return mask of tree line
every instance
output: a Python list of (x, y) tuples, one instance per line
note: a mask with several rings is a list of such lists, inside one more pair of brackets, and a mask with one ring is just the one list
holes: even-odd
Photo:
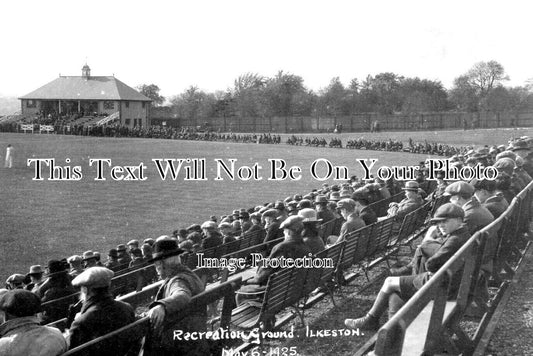
[(235, 79), (232, 87), (224, 91), (206, 92), (195, 86), (190, 86), (183, 93), (166, 98), (159, 94), (160, 88), (154, 84), (137, 86), (139, 91), (153, 100), (153, 105), (160, 106), (166, 103), (177, 117), (190, 119), (220, 117), (285, 117), (318, 115), (323, 116), (346, 116), (364, 113), (392, 114), (397, 113), (406, 114), (430, 112), (447, 112), (451, 111), (472, 112), (492, 111), (497, 112), (517, 112), (533, 109), (532, 82), (516, 87), (507, 87), (503, 84), (509, 79), (501, 63), (493, 61), (476, 63), (470, 70), (456, 78), (451, 89), (447, 90), (440, 81), (426, 79), (405, 77), (391, 72), (380, 73), (375, 76), (369, 75), (361, 81), (354, 77), (346, 87), (337, 76), (332, 78), (328, 85), (317, 92), (306, 88), (303, 77), (280, 70), (274, 77), (268, 77), (255, 73), (246, 73)]

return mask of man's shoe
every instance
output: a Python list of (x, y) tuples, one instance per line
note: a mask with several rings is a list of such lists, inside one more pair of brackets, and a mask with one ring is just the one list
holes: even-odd
[(406, 265), (398, 268), (391, 268), (390, 271), (390, 275), (393, 276), (403, 276), (410, 275), (412, 272), (412, 268), (410, 265)]
[(346, 327), (350, 328), (351, 329), (358, 329), (376, 331), (379, 329), (379, 318), (377, 318), (369, 314), (364, 315), (366, 316), (356, 319), (345, 319), (344, 323)]

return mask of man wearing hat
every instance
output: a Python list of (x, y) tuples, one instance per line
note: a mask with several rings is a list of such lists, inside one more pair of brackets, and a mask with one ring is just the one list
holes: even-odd
[(51, 322), (63, 318), (67, 316), (68, 306), (72, 303), (77, 291), (71, 284), (71, 277), (69, 274), (69, 264), (64, 260), (49, 260), (47, 267), (47, 272), (45, 276), (46, 280), (36, 289), (34, 291), (41, 299), (42, 304), (43, 303), (68, 296), (73, 296), (72, 299), (67, 298), (44, 307), (42, 319), (44, 323)]
[[(273, 247), (269, 256), (269, 260), (278, 259), (282, 257), (295, 259), (307, 256), (311, 251), (309, 247), (304, 243), (302, 236), (302, 232), (304, 228), (303, 219), (301, 216), (290, 216), (280, 226), (284, 235), (284, 240)], [(242, 304), (245, 299), (256, 298), (261, 295), (255, 294), (264, 291), (264, 290), (270, 275), (278, 271), (281, 267), (275, 268), (268, 266), (266, 267), (260, 266), (257, 271), (255, 276), (251, 279), (245, 281), (245, 285), (237, 292), (236, 301), (238, 305)]]
[[(180, 255), (184, 251), (178, 248), (177, 240), (166, 239), (158, 241), (154, 244), (153, 260), (157, 273), (164, 282), (156, 294), (155, 302), (151, 304), (148, 313), (152, 323), (154, 343), (150, 354), (157, 355), (199, 355), (208, 354), (203, 341), (193, 341), (181, 342), (173, 339), (174, 330), (182, 330), (186, 332), (205, 331), (207, 314), (206, 309), (190, 310), (186, 309), (189, 302), (192, 297), (204, 291), (204, 285), (197, 275), (181, 263)], [(180, 312), (186, 312), (188, 316), (177, 322), (173, 321)]]
[(244, 233), (248, 231), (252, 226), (252, 222), (251, 224), (249, 213), (245, 211), (246, 212), (240, 212), (239, 218), (241, 226), (241, 230), (243, 234)]
[(463, 209), (465, 214), (464, 221), (470, 233), (473, 234), (494, 221), (494, 217), (487, 208), (483, 207), (474, 195), (475, 188), (470, 184), (463, 181), (458, 181), (449, 185), (445, 191), (445, 195), (450, 195), (450, 202)]
[(317, 218), (322, 220), (324, 222), (328, 222), (336, 218), (332, 211), (328, 209), (328, 201), (325, 195), (317, 195), (314, 202), (315, 208), (317, 212)]
[[(135, 321), (134, 309), (127, 303), (115, 300), (109, 290), (114, 272), (104, 267), (93, 267), (86, 270), (78, 276), (72, 282), (73, 286), (80, 288), (80, 299), (83, 304), (80, 314), (73, 322), (68, 332), (68, 337), (70, 349), (109, 333), (125, 326)], [(127, 336), (119, 338), (114, 338), (109, 342), (101, 343), (95, 348), (91, 350), (91, 355), (123, 355), (132, 346)]]
[(361, 194), (354, 193), (353, 198), (355, 205), (355, 211), (359, 216), (365, 223), (367, 225), (373, 224), (378, 221), (377, 216), (375, 212), (369, 205), (369, 201), (365, 195)]
[(70, 271), (69, 273), (72, 278), (76, 278), (75, 277), (83, 272), (82, 259), (82, 257), (78, 255), (73, 255), (68, 258), (67, 261), (69, 263), (70, 267)]
[(118, 256), (117, 260), (120, 266), (120, 268), (127, 268), (127, 267), (131, 261), (131, 258), (127, 251), (126, 245), (122, 244), (118, 244), (120, 245), (117, 245), (117, 252)]
[(419, 186), (418, 182), (414, 181), (408, 181), (402, 189), (405, 193), (406, 197), (399, 203), (390, 203), (388, 211), (387, 217), (395, 217), (395, 221), (399, 222), (401, 223), (406, 215), (415, 210), (424, 204), (424, 201), (421, 197), (419, 193)]
[(308, 246), (312, 253), (316, 255), (319, 252), (325, 250), (325, 245), (322, 239), (319, 234), (318, 224), (322, 222), (322, 220), (317, 218), (317, 212), (313, 209), (307, 208), (299, 211), (298, 214), (303, 220), (304, 228), (302, 232), (303, 242)]
[(7, 291), (1, 294), (0, 299), (0, 355), (11, 356), (17, 356), (44, 355), (54, 356), (62, 354), (68, 350), (67, 343), (60, 331), (55, 328), (40, 325), (40, 321), (37, 315), (41, 310), (41, 301), (39, 297), (30, 291), (18, 289), (17, 290)]
[(83, 253), (82, 258), (84, 264), (84, 268), (86, 269), (97, 266), (97, 257), (92, 250), (88, 250)]
[[(389, 307), (389, 317), (395, 314), (403, 304), (419, 290), (441, 266), (445, 264), (466, 242), (471, 236), (463, 222), (464, 212), (460, 207), (451, 203), (447, 203), (438, 208), (431, 222), (437, 224), (442, 236), (435, 239), (425, 239), (418, 248), (412, 263), (414, 267), (413, 276), (387, 277), (384, 282), (371, 309), (365, 316), (355, 319), (345, 319), (345, 325), (351, 329), (378, 330), (380, 317)], [(459, 269), (452, 277), (451, 287), (449, 291), (449, 297), (454, 297), (458, 290), (462, 273)]]
[(350, 198), (346, 199), (342, 199), (337, 203), (337, 207), (345, 221), (342, 225), (340, 231), (339, 236), (335, 243), (339, 243), (345, 240), (346, 235), (350, 233), (366, 226), (365, 222), (361, 219), (355, 210), (356, 204), (354, 200)]
[(250, 220), (252, 224), (251, 228), (247, 231), (248, 235), (261, 233), (265, 232), (261, 224), (261, 215), (259, 212), (255, 212), (250, 215)]
[(233, 229), (232, 224), (231, 224), (227, 222), (221, 222), (218, 227), (222, 236), (223, 242), (223, 244), (230, 242), (237, 240), (236, 239), (233, 233)]
[(128, 249), (128, 253), (129, 253), (131, 257), (132, 251), (133, 249), (138, 248), (139, 248), (139, 244), (138, 240), (134, 239), (132, 239), (126, 244)]
[(43, 277), (44, 271), (41, 266), (42, 265), (34, 265), (30, 267), (30, 272), (26, 275), (30, 278), (31, 282), (25, 287), (25, 289), (33, 292), (37, 290), (44, 281)]
[(202, 248), (205, 249), (218, 246), (222, 244), (222, 237), (217, 230), (217, 224), (210, 220), (204, 222), (201, 226), (202, 231), (205, 237), (202, 241)]
[(483, 206), (489, 210), (496, 220), (509, 206), (509, 203), (505, 199), (502, 194), (496, 192), (496, 181), (492, 180), (478, 180), (474, 179), (471, 183), (475, 190), (474, 195), (481, 204)]
[(6, 281), (6, 288), (11, 290), (18, 289), (24, 289), (24, 284), (25, 276), (22, 274), (14, 274), (10, 276), (9, 276)]
[(109, 250), (108, 255), (108, 259), (104, 265), (104, 267), (105, 267), (113, 271), (117, 271), (120, 265), (118, 261), (118, 253), (117, 249), (113, 248)]
[(277, 219), (279, 212), (277, 209), (268, 209), (263, 213), (262, 217), (265, 223), (265, 229), (266, 233), (265, 238), (263, 242), (266, 242), (274, 240), (283, 236), (283, 232), (280, 228), (280, 223)]

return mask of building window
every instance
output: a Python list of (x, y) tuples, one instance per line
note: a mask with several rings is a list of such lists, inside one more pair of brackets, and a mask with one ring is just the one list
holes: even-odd
[(125, 107), (128, 108), (129, 108), (129, 101), (125, 101)]
[(26, 105), (27, 108), (35, 108), (36, 106), (36, 101), (32, 100), (27, 100)]
[(104, 101), (104, 110), (114, 110), (114, 102), (112, 101)]
[(147, 103), (143, 102), (142, 103), (142, 108), (145, 109), (145, 104)]
[(125, 125), (129, 126), (131, 121), (132, 120), (128, 118), (126, 119), (125, 120)]

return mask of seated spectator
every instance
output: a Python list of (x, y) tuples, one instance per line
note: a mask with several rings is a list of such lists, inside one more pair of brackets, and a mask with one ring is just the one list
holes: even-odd
[(14, 274), (10, 276), (9, 276), (6, 281), (6, 288), (10, 290), (19, 289), (24, 289), (24, 286), (25, 276), (21, 274)]
[(276, 220), (279, 213), (278, 209), (268, 209), (263, 213), (262, 217), (265, 223), (266, 236), (263, 242), (268, 242), (274, 240), (283, 236), (283, 232), (280, 228), (280, 223)]
[(197, 252), (201, 250), (202, 248), (202, 236), (201, 234), (197, 232), (192, 232), (194, 233), (189, 234), (187, 238), (192, 244), (193, 248), (193, 252)]
[(126, 245), (128, 249), (128, 253), (129, 253), (131, 257), (132, 254), (132, 250), (136, 248), (139, 248), (139, 241), (135, 239), (131, 239)]
[(304, 227), (302, 233), (303, 241), (309, 248), (314, 255), (321, 251), (325, 250), (325, 245), (322, 238), (319, 235), (318, 224), (323, 220), (317, 219), (317, 212), (313, 209), (308, 208), (300, 210), (298, 214), (303, 220), (302, 220)]
[(370, 225), (377, 222), (377, 216), (373, 209), (369, 206), (369, 202), (365, 196), (361, 194), (354, 194), (353, 199), (355, 203), (355, 210), (359, 217), (364, 221), (366, 225)]
[(96, 266), (103, 267), (103, 265), (101, 261), (101, 256), (99, 252), (98, 251), (94, 251), (94, 255), (96, 259)]
[(494, 218), (498, 218), (509, 206), (509, 204), (502, 195), (504, 194), (497, 193), (496, 188), (496, 181), (492, 180), (473, 180), (471, 183), (475, 190), (474, 195), (481, 204), (491, 212)]
[(355, 210), (356, 202), (352, 199), (341, 199), (337, 204), (338, 209), (339, 209), (341, 214), (345, 221), (341, 227), (338, 239), (332, 238), (327, 238), (329, 239), (328, 243), (329, 245), (341, 242), (345, 240), (346, 235), (361, 228), (366, 226), (365, 222), (360, 218)]
[(118, 258), (117, 260), (122, 269), (123, 268), (127, 268), (127, 267), (131, 261), (131, 258), (127, 251), (126, 245), (122, 244), (118, 244), (117, 247)]
[(317, 210), (317, 218), (322, 220), (324, 223), (332, 220), (335, 219), (335, 215), (333, 213), (328, 207), (328, 201), (325, 195), (317, 195), (315, 198), (315, 203), (314, 201), (316, 212)]
[[(186, 310), (187, 305), (192, 297), (204, 291), (205, 287), (197, 275), (181, 263), (182, 250), (178, 248), (177, 240), (158, 240), (154, 246), (153, 260), (157, 273), (164, 282), (156, 296), (155, 301), (151, 304), (148, 314), (152, 323), (153, 332), (152, 349), (148, 351), (150, 355), (205, 355), (209, 354), (203, 341), (188, 341), (182, 342), (175, 340), (173, 336), (175, 330), (182, 330), (188, 332), (206, 331), (207, 312), (205, 307), (197, 310)], [(188, 313), (186, 317), (176, 322), (175, 316), (184, 310)]]
[(233, 232), (233, 228), (231, 224), (227, 222), (221, 222), (218, 226), (222, 236), (223, 242), (224, 244), (230, 242), (237, 240), (234, 236)]
[(41, 301), (39, 297), (30, 291), (22, 290), (13, 290), (0, 293), (0, 355), (11, 356), (29, 356), (33, 355), (52, 356), (60, 355), (68, 350), (67, 343), (60, 331), (58, 329), (46, 326), (41, 326), (37, 315), (41, 310)]
[(152, 259), (152, 254), (153, 252), (152, 245), (146, 243), (141, 246), (142, 256), (143, 254), (143, 259), (148, 265), (148, 261)]
[(487, 208), (483, 207), (474, 195), (475, 188), (470, 184), (463, 181), (458, 181), (449, 185), (445, 190), (445, 194), (450, 196), (450, 202), (462, 208), (465, 214), (464, 221), (470, 233), (473, 234), (494, 221), (494, 217)]
[[(143, 244), (147, 244), (151, 246), (153, 246), (155, 242), (156, 241), (152, 238), (146, 238), (143, 242)], [(184, 235), (186, 239), (186, 230), (183, 229), (179, 231), (181, 232), (183, 230), (185, 235)]]
[[(71, 285), (71, 278), (68, 272), (69, 267), (67, 261), (49, 260), (47, 268), (46, 281), (34, 291), (41, 299), (42, 303), (43, 303), (75, 294), (78, 291)], [(68, 312), (68, 306), (73, 301), (67, 298), (58, 303), (54, 303), (43, 308), (43, 323), (47, 323), (66, 317)]]
[(205, 222), (201, 226), (201, 228), (205, 237), (202, 241), (202, 249), (206, 249), (218, 246), (222, 244), (222, 237), (217, 230), (217, 224), (210, 220)]
[(113, 271), (119, 270), (118, 269), (120, 265), (118, 261), (118, 253), (117, 249), (113, 248), (109, 250), (108, 255), (108, 259), (104, 266), (109, 269)]
[(255, 212), (250, 215), (250, 220), (252, 224), (251, 228), (247, 231), (248, 234), (252, 234), (251, 233), (264, 231), (264, 230), (261, 224), (261, 215), (259, 212)]
[[(307, 256), (311, 252), (308, 246), (305, 244), (301, 235), (304, 227), (301, 216), (290, 216), (280, 226), (284, 234), (285, 240), (273, 247), (268, 259), (274, 259), (282, 257), (291, 258), (299, 258)], [(238, 306), (248, 299), (253, 299), (262, 298), (261, 294), (265, 289), (269, 276), (281, 269), (268, 266), (266, 267), (260, 266), (257, 271), (254, 277), (244, 282), (243, 287), (237, 292), (236, 301)]]
[(248, 212), (245, 211), (240, 213), (239, 218), (241, 226), (241, 230), (243, 234), (244, 233), (248, 231), (252, 226), (252, 224), (250, 220), (250, 216)]
[(130, 253), (132, 258), (132, 260), (129, 265), (129, 268), (141, 267), (142, 266), (146, 263), (145, 262), (143, 259), (143, 257), (141, 249), (137, 248), (133, 248)]
[(415, 210), (424, 204), (424, 201), (421, 197), (419, 193), (419, 184), (415, 181), (408, 181), (402, 189), (405, 193), (406, 197), (399, 203), (390, 203), (388, 211), (387, 217), (395, 217), (395, 221), (401, 223), (406, 215)]
[(68, 264), (69, 262), (70, 267), (70, 271), (69, 273), (72, 278), (74, 278), (78, 275), (83, 272), (82, 259), (82, 257), (78, 255), (73, 255), (67, 259)]
[(92, 250), (90, 250), (84, 252), (82, 258), (84, 266), (84, 269), (86, 269), (97, 266), (97, 258)]
[[(86, 270), (74, 279), (72, 283), (75, 287), (79, 287), (81, 291), (80, 299), (83, 304), (80, 314), (73, 322), (68, 332), (68, 337), (70, 350), (80, 345), (116, 330), (135, 321), (134, 309), (128, 304), (120, 301), (114, 300), (109, 289), (114, 272), (104, 267), (94, 267)], [(99, 344), (98, 350), (92, 350), (94, 355), (123, 355), (132, 346), (126, 336), (120, 339), (116, 338), (109, 342)]]
[(30, 271), (26, 276), (30, 278), (31, 282), (27, 285), (25, 289), (33, 292), (37, 290), (44, 281), (43, 277), (44, 271), (41, 266), (42, 265), (35, 265), (30, 267)]
[[(440, 267), (448, 261), (471, 236), (463, 222), (465, 214), (463, 210), (455, 204), (447, 203), (438, 208), (431, 222), (436, 223), (443, 237), (424, 241), (417, 249), (416, 259), (413, 263), (414, 267), (414, 274), (409, 276), (391, 277), (386, 278), (370, 311), (363, 317), (356, 319), (345, 319), (345, 325), (351, 329), (378, 330), (380, 317), (389, 307), (389, 316), (391, 316), (430, 279), (432, 275), (438, 271)], [(449, 297), (455, 297), (459, 287), (462, 270), (458, 270), (452, 277), (451, 288), (449, 292)]]

